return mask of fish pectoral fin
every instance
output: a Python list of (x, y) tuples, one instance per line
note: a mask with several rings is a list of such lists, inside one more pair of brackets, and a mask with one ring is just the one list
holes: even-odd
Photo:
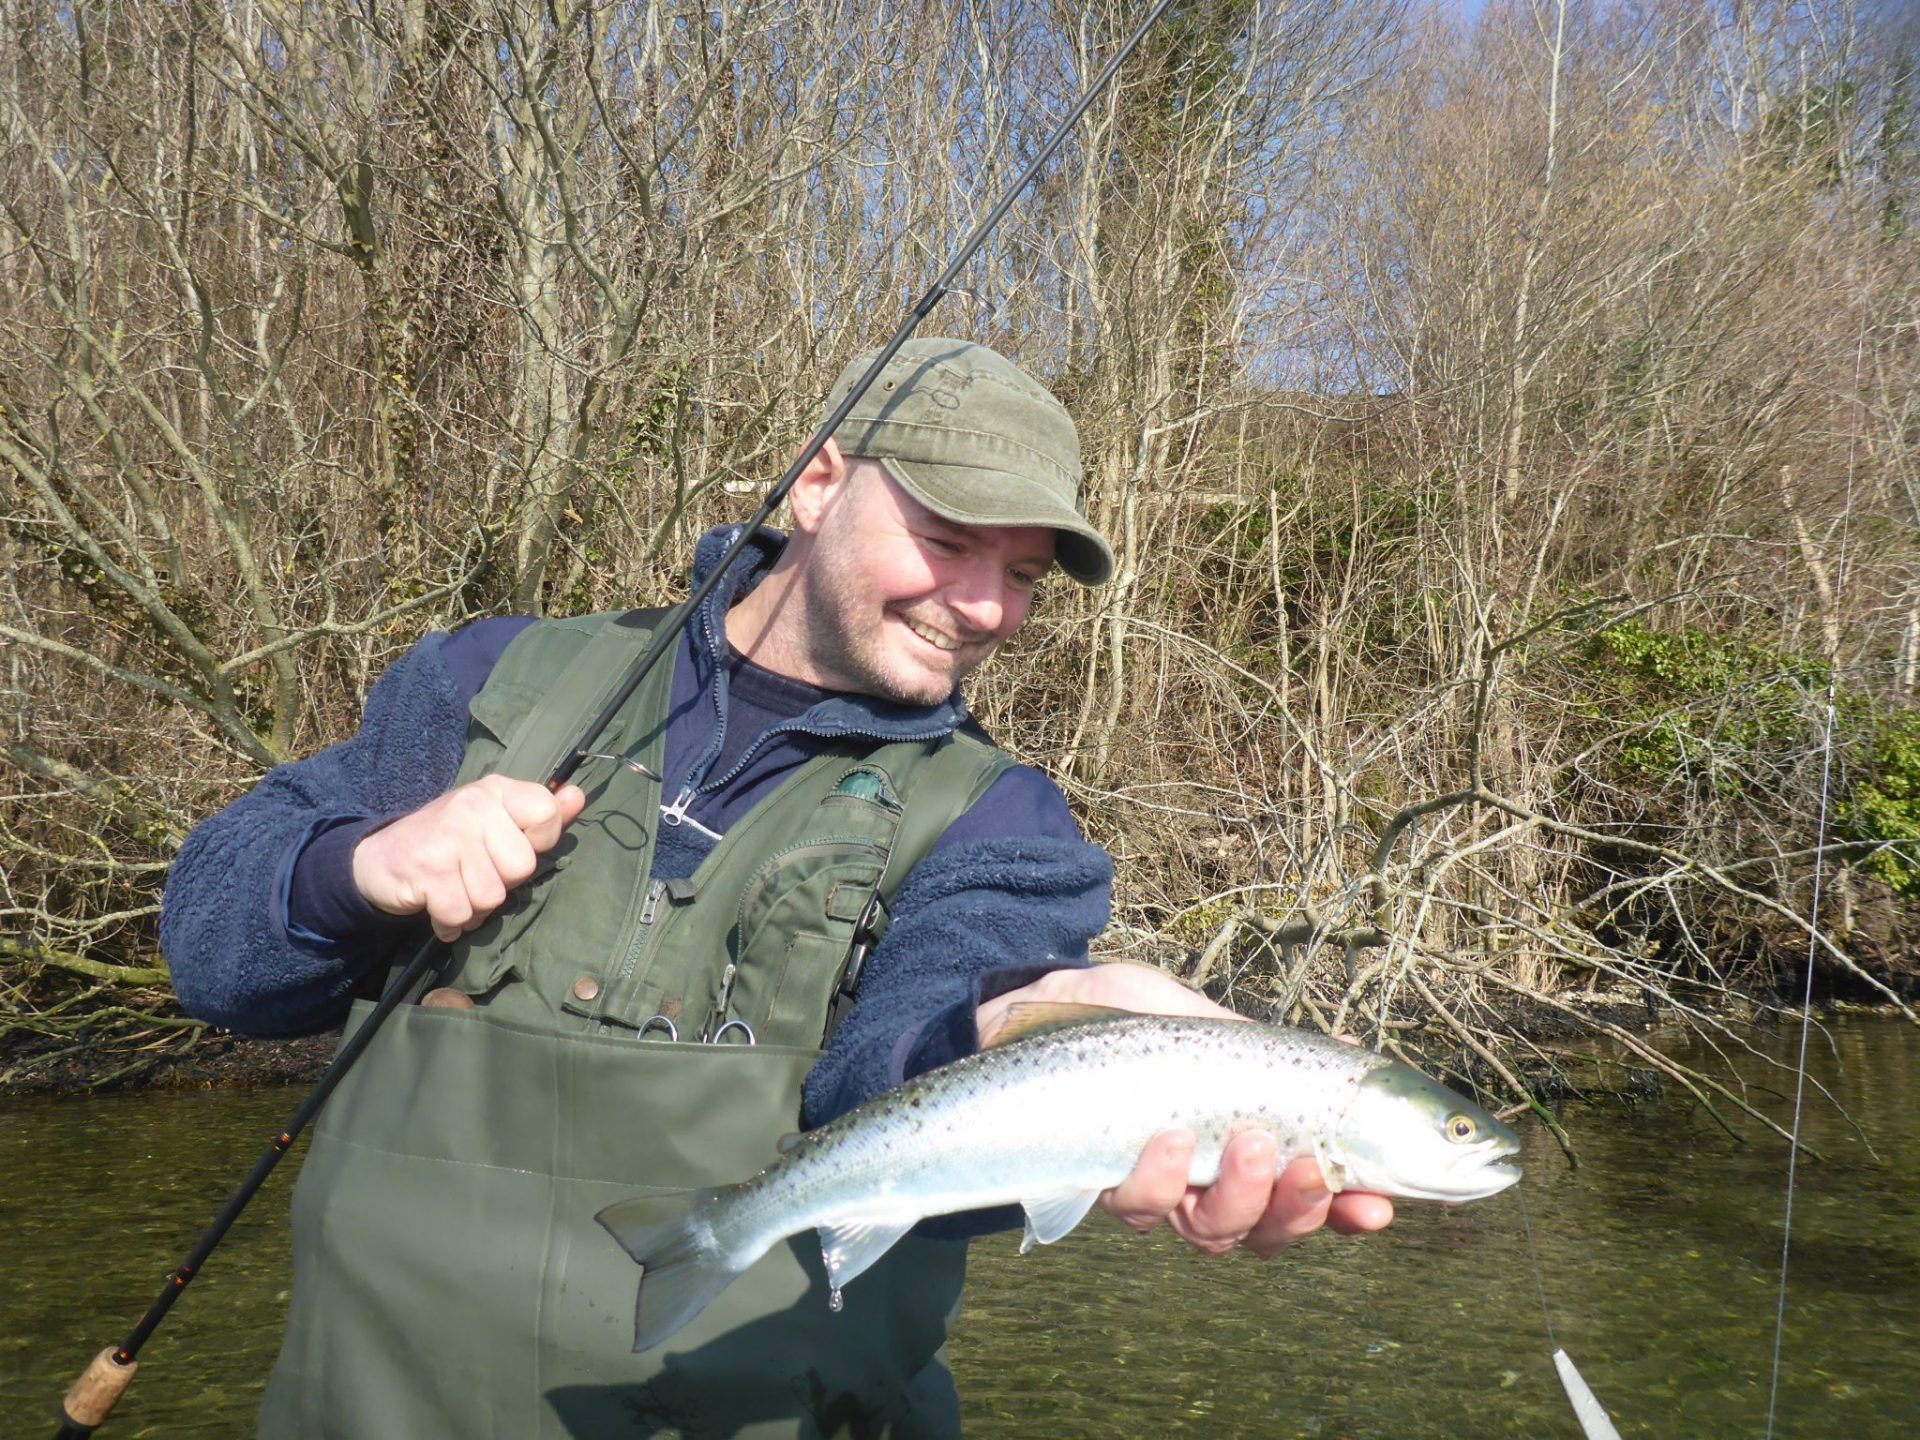
[(1344, 1164), (1330, 1156), (1323, 1145), (1317, 1138), (1310, 1142), (1310, 1153), (1320, 1168), (1323, 1186), (1331, 1193), (1338, 1194), (1347, 1189), (1347, 1174)]
[(819, 1227), (823, 1260), (830, 1284), (837, 1289), (866, 1271), (916, 1223), (916, 1217), (886, 1217), (849, 1220)]
[(1026, 1224), (1020, 1250), (1023, 1255), (1037, 1243), (1050, 1245), (1072, 1231), (1086, 1215), (1101, 1193), (1100, 1188), (1088, 1189), (1077, 1188), (1026, 1198), (1021, 1202), (1026, 1214)]

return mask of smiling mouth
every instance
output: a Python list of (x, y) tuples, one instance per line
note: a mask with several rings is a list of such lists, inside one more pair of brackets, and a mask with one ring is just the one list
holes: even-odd
[(935, 648), (946, 653), (954, 653), (962, 648), (962, 641), (945, 635), (909, 617), (903, 617), (904, 623), (914, 634)]

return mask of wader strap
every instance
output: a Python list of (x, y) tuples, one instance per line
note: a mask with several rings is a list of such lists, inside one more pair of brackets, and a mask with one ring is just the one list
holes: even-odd
[(823, 1047), (852, 1010), (866, 960), (890, 927), (890, 903), (907, 875), (952, 824), (967, 812), (1014, 762), (996, 748), (984, 755), (948, 736), (931, 758), (923, 778), (910, 790), (889, 847), (886, 868), (859, 915), (822, 1038)]
[[(593, 635), (527, 716), (493, 772), (529, 781), (545, 777), (583, 737), (577, 732), (612, 695), (651, 639), (656, 626), (677, 607), (641, 607), (625, 613)], [(439, 963), (427, 971), (402, 1003), (417, 1004), (425, 993), (446, 980), (453, 949), (443, 946)], [(404, 963), (391, 966), (387, 982), (390, 986), (404, 970)], [(586, 705), (572, 698), (583, 691), (591, 697)]]

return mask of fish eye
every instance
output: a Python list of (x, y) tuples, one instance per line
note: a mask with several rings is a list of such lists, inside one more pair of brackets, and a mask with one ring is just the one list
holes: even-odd
[(1474, 1138), (1479, 1128), (1473, 1118), (1463, 1112), (1456, 1112), (1448, 1117), (1444, 1129), (1447, 1138), (1454, 1143), (1464, 1143)]

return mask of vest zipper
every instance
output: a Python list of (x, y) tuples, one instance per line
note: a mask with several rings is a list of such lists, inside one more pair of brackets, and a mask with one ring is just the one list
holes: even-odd
[(614, 983), (621, 984), (630, 978), (644, 949), (667, 889), (667, 882), (655, 879), (649, 882), (639, 914), (635, 934)]

